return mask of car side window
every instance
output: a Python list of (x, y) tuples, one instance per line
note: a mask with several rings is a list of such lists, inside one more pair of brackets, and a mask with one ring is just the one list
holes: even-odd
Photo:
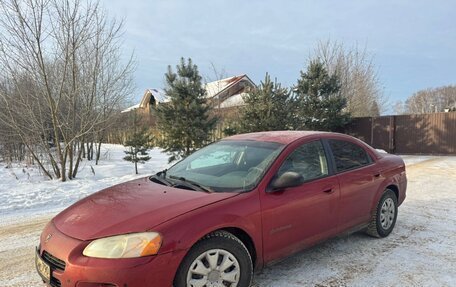
[(289, 155), (283, 163), (278, 172), (279, 175), (290, 171), (299, 173), (303, 177), (304, 181), (307, 181), (318, 178), (328, 175), (328, 166), (326, 157), (323, 146), (321, 141), (315, 141), (308, 143), (304, 144), (299, 147)]
[(341, 140), (329, 140), (328, 142), (333, 154), (337, 171), (339, 172), (356, 168), (361, 167), (368, 164), (372, 161), (367, 152), (361, 147), (353, 143)]

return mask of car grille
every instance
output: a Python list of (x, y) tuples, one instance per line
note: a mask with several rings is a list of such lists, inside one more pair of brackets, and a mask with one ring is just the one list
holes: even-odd
[(51, 266), (51, 268), (55, 270), (56, 269), (63, 271), (65, 270), (66, 264), (65, 262), (55, 257), (49, 253), (45, 251), (44, 251), (42, 256), (45, 261)]
[[(45, 251), (44, 251), (42, 255), (43, 260), (49, 264), (51, 268), (51, 270), (59, 270), (64, 271), (66, 266), (65, 262), (55, 257), (49, 253)], [(61, 281), (56, 278), (51, 276), (50, 286), (55, 287), (60, 287), (61, 285)]]
[(57, 278), (52, 277), (50, 282), (50, 286), (53, 287), (61, 287), (61, 283), (60, 280), (56, 279)]

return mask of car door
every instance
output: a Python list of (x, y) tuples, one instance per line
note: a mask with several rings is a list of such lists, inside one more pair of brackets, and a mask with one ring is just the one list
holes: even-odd
[(264, 192), (261, 196), (264, 254), (265, 261), (270, 262), (281, 258), (334, 234), (337, 229), (337, 220), (339, 193), (339, 186), (337, 176), (331, 175), (324, 147), (320, 139), (311, 142), (303, 143), (289, 153), (276, 172), (275, 178), (285, 171), (292, 171), (300, 173), (305, 178), (301, 185), (273, 192)]
[(328, 139), (327, 141), (331, 151), (336, 171), (340, 186), (339, 226), (341, 230), (346, 230), (363, 224), (369, 221), (371, 216), (370, 213), (373, 199), (381, 183), (380, 174), (373, 160), (369, 154), (364, 148), (357, 144), (349, 141), (337, 139)]

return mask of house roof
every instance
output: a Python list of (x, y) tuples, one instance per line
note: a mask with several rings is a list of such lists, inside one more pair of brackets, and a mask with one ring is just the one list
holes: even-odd
[[(223, 94), (223, 92), (228, 91), (230, 88), (243, 81), (247, 82), (251, 86), (255, 86), (254, 82), (245, 74), (236, 76), (230, 77), (215, 81), (207, 83), (204, 87), (206, 91), (206, 98), (210, 99), (215, 98), (219, 95)], [(150, 101), (151, 96), (153, 96), (156, 102), (161, 103), (170, 101), (169, 100), (164, 90), (158, 89), (146, 89), (140, 103), (130, 107), (122, 111), (122, 113), (127, 112), (141, 108), (145, 108)], [(242, 97), (244, 94), (243, 92), (237, 93), (229, 96), (228, 98), (222, 99), (222, 103), (220, 105), (221, 108), (232, 107), (242, 105), (244, 102)]]
[(212, 98), (233, 86), (242, 81), (246, 81), (253, 86), (255, 86), (254, 82), (245, 74), (235, 76), (215, 81), (207, 83), (205, 86), (206, 92), (206, 97), (208, 98)]
[(156, 102), (165, 102), (169, 101), (164, 91), (160, 89), (146, 89), (140, 103), (132, 106), (121, 111), (121, 113), (129, 112), (135, 110), (139, 108), (145, 108), (150, 101), (150, 97), (153, 96)]
[(123, 113), (129, 112), (135, 110), (139, 108), (140, 104), (135, 104), (137, 105), (134, 105), (125, 109), (120, 112)]
[(153, 96), (156, 102), (168, 102), (169, 100), (166, 95), (164, 91), (160, 89), (147, 89), (145, 92), (143, 97), (140, 103), (140, 107), (143, 108), (145, 108), (150, 101), (150, 97)]

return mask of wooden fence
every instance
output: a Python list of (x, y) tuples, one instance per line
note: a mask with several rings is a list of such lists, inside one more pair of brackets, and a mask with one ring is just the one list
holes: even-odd
[(404, 154), (431, 154), (456, 155), (456, 112), (451, 112), (447, 113), (443, 113), (412, 115), (387, 116), (355, 118), (345, 132), (361, 139), (375, 148), (382, 149), (391, 153)]

